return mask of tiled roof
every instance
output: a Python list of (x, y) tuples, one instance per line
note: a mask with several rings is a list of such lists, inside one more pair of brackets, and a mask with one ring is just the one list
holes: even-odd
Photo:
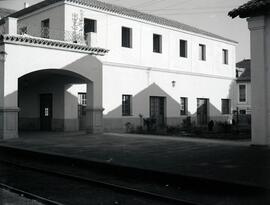
[(13, 17), (17, 18), (47, 6), (58, 2), (69, 2), (78, 4), (98, 9), (106, 11), (111, 12), (130, 17), (135, 18), (154, 23), (166, 26), (172, 27), (178, 29), (187, 31), (203, 35), (222, 40), (234, 43), (238, 43), (237, 42), (227, 38), (199, 29), (182, 23), (153, 15), (145, 13), (135, 10), (115, 5), (106, 3), (100, 1), (94, 0), (46, 0), (39, 3), (22, 10), (18, 11), (10, 16)]
[(238, 62), (236, 65), (237, 68), (245, 68), (244, 72), (237, 78), (237, 82), (250, 81), (251, 81), (251, 60), (246, 60), (245, 58), (245, 60)]
[(270, 1), (268, 0), (250, 0), (250, 1), (241, 6), (240, 7), (233, 10), (228, 13), (228, 15), (234, 18), (238, 16), (241, 18), (243, 18), (255, 16), (260, 15), (264, 13), (270, 9)]
[(10, 15), (11, 14), (17, 12), (14, 10), (4, 8), (0, 8), (0, 18), (3, 18)]
[(101, 48), (97, 48), (89, 47), (86, 45), (82, 45), (74, 43), (71, 43), (63, 41), (49, 39), (41, 38), (34, 37), (26, 35), (9, 35), (5, 34), (0, 36), (0, 43), (5, 42), (3, 43), (8, 43), (25, 44), (34, 46), (39, 47), (52, 47), (60, 49), (75, 51), (86, 53), (94, 55), (104, 55), (109, 52), (109, 50)]

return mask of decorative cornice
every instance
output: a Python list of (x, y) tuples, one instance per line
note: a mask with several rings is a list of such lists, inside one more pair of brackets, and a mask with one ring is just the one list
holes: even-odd
[(0, 36), (0, 43), (6, 43), (23, 45), (27, 45), (37, 47), (55, 48), (56, 49), (66, 50), (76, 52), (87, 53), (87, 54), (103, 56), (109, 52), (109, 50), (101, 48), (97, 48), (89, 47), (86, 45), (79, 44), (66, 42), (64, 41), (56, 40), (41, 38), (34, 37), (26, 35), (11, 35), (5, 34)]
[[(134, 69), (141, 70), (158, 72), (169, 73), (183, 75), (196, 76), (203, 77), (220, 79), (229, 80), (235, 80), (235, 78), (231, 77), (222, 76), (209, 74), (199, 73), (184, 71), (175, 70), (163, 68), (152, 67), (136, 65), (127, 64), (108, 62), (109, 61), (104, 61), (103, 64), (104, 65), (108, 66), (117, 67)], [(105, 68), (104, 66), (102, 67)]]

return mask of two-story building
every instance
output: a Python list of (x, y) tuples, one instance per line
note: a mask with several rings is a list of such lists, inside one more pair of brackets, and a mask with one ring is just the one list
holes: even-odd
[(180, 125), (182, 120), (189, 116), (199, 125), (204, 125), (211, 119), (219, 121), (224, 121), (231, 117), (233, 93), (233, 85), (235, 78), (235, 41), (174, 21), (122, 7), (93, 0), (46, 0), (17, 12), (0, 22), (6, 33), (2, 37), (2, 51), (8, 54), (2, 64), (2, 72), (6, 72), (4, 76), (2, 88), (2, 113), (6, 113), (2, 124), (9, 123), (7, 119), (11, 112), (15, 118), (18, 114), (18, 127), (23, 130), (64, 130), (69, 131), (83, 129), (87, 129), (94, 132), (100, 132), (103, 128), (107, 131), (119, 131), (125, 129), (125, 124), (129, 123), (135, 127), (141, 125), (141, 118), (155, 118), (157, 125)]

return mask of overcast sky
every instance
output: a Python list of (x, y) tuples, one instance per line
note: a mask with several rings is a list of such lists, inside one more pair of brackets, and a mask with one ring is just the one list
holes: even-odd
[[(250, 38), (246, 20), (237, 18), (232, 20), (227, 14), (230, 10), (248, 1), (249, 0), (135, 0), (102, 0), (109, 3), (113, 3), (145, 12), (172, 19), (203, 29), (239, 42), (236, 55), (237, 61), (244, 59), (250, 58), (250, 45), (249, 40)], [(0, 7), (14, 9), (18, 10), (23, 8), (23, 3), (27, 1), (30, 5), (41, 1), (42, 0), (0, 0)]]

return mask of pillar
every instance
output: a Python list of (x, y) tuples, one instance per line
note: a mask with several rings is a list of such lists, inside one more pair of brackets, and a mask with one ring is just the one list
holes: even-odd
[[(10, 73), (7, 73), (7, 70), (5, 70), (5, 66), (6, 64), (5, 59), (1, 58), (0, 63), (0, 140), (3, 140), (13, 138), (17, 138), (18, 136), (18, 115), (19, 109), (17, 105), (17, 93), (18, 83), (17, 78)], [(4, 47), (1, 47), (2, 51), (3, 51)]]
[(268, 99), (269, 95), (268, 88), (268, 81), (270, 80), (268, 74), (268, 70), (266, 62), (266, 51), (265, 21), (265, 16), (259, 16), (248, 19), (248, 23), (251, 34), (251, 84), (252, 106), (252, 144), (257, 145), (266, 145), (269, 143), (268, 138), (269, 133), (268, 130), (269, 115), (268, 114)]
[(90, 133), (98, 134), (103, 132), (103, 114), (102, 101), (99, 99), (102, 99), (102, 92), (99, 92), (98, 86), (93, 83), (88, 83), (87, 86), (87, 103), (86, 116), (86, 120), (87, 132)]

